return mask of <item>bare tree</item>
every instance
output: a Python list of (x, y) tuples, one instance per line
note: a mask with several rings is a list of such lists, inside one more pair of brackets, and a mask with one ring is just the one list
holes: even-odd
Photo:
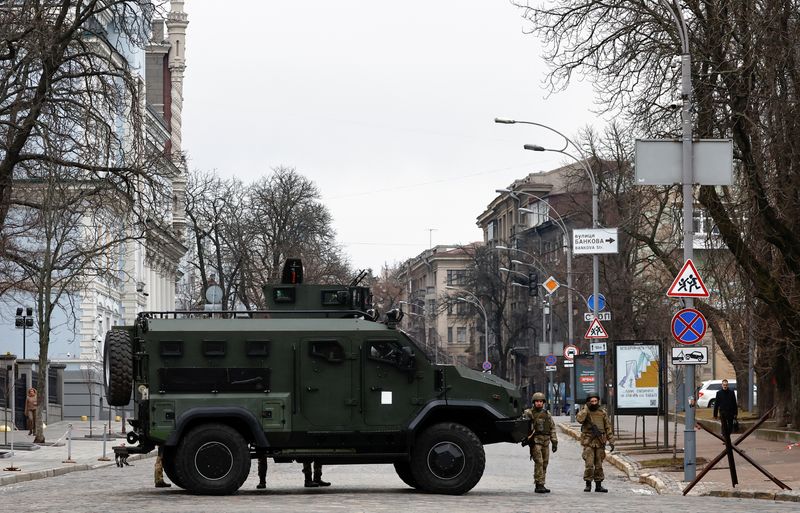
[[(143, 142), (138, 79), (126, 60), (131, 48), (142, 47), (147, 43), (150, 18), (162, 2), (141, 0), (62, 0), (51, 2), (21, 0), (14, 2), (4, 2), (0, 8), (0, 229), (4, 223), (12, 203), (13, 180), (20, 175), (20, 166), (58, 166), (84, 170), (85, 178), (101, 179), (131, 200), (135, 198), (137, 181), (151, 179), (142, 157), (149, 151)], [(69, 152), (50, 152), (54, 145), (63, 145), (65, 140), (70, 142)], [(122, 118), (129, 130), (120, 131), (118, 123)], [(118, 33), (106, 32), (112, 26)]]
[[(15, 207), (9, 211), (4, 228), (6, 236), (5, 257), (7, 274), (4, 279), (14, 284), (14, 289), (34, 295), (37, 329), (39, 336), (39, 396), (44, 398), (50, 339), (54, 312), (58, 309), (64, 310), (69, 314), (76, 306), (89, 283), (95, 280), (104, 280), (112, 287), (121, 281), (124, 245), (127, 241), (143, 239), (144, 225), (136, 222), (135, 208), (119, 195), (117, 189), (107, 187), (105, 181), (89, 181), (75, 178), (82, 171), (69, 168), (54, 167), (47, 169), (38, 169), (40, 176), (16, 187), (14, 198)], [(41, 416), (37, 414), (36, 442), (44, 441)]]
[[(766, 363), (776, 384), (775, 403), (790, 410), (795, 425), (800, 423), (800, 244), (799, 236), (800, 150), (794, 142), (800, 134), (800, 118), (797, 114), (800, 76), (796, 50), (800, 41), (800, 8), (796, 3), (770, 0), (755, 3), (745, 0), (724, 2), (681, 2), (681, 13), (687, 21), (693, 67), (695, 134), (700, 137), (729, 137), (733, 138), (737, 189), (701, 186), (698, 198), (716, 224), (720, 236), (759, 304), (759, 332), (774, 334), (771, 340), (760, 339), (759, 358), (783, 356)], [(665, 106), (672, 100), (680, 77), (669, 67), (680, 46), (673, 18), (661, 2), (624, 0), (598, 1), (570, 0), (539, 8), (522, 6), (534, 32), (542, 37), (547, 45), (545, 60), (552, 64), (551, 85), (556, 88), (566, 85), (574, 72), (596, 77), (600, 111), (621, 111), (635, 133), (644, 136), (676, 136), (679, 123)]]

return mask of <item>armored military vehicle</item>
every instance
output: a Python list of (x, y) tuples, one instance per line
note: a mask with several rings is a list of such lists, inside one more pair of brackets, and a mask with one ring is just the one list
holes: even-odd
[(116, 407), (129, 404), (133, 392), (134, 415), (127, 438), (129, 446), (115, 448), (118, 457), (162, 448), (164, 472), (177, 485), (195, 494), (232, 494), (247, 480), (252, 459), (263, 453), (278, 463), (317, 461), (323, 464), (393, 464), (399, 477), (411, 487), (438, 494), (464, 494), (481, 479), (485, 464), (484, 444), (521, 441), (526, 433), (519, 390), (505, 380), (461, 366), (435, 364), (410, 336), (397, 327), (403, 311), (393, 310), (380, 319), (371, 309), (370, 290), (355, 283), (339, 286), (302, 284), (302, 263), (294, 259), (285, 265), (281, 284), (263, 287), (270, 308), (266, 311), (194, 312), (149, 312), (140, 314), (133, 326), (113, 328), (106, 336), (104, 355), (105, 383), (108, 403)]

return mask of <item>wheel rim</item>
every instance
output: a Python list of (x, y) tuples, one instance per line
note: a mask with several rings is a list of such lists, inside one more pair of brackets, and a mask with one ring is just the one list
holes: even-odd
[(225, 444), (215, 441), (204, 443), (197, 451), (194, 459), (195, 467), (199, 475), (208, 480), (215, 481), (225, 478), (231, 471), (233, 467), (233, 454)]
[(464, 469), (466, 461), (464, 451), (456, 444), (452, 442), (446, 441), (435, 445), (429, 450), (427, 459), (428, 467), (431, 473), (438, 478), (444, 480), (449, 480), (458, 477)]

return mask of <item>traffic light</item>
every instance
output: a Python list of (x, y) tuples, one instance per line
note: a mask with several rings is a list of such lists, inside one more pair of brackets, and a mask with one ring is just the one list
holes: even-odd
[(530, 272), (528, 276), (529, 280), (528, 287), (529, 285), (529, 297), (538, 297), (538, 285), (539, 287), (538, 273), (534, 272)]

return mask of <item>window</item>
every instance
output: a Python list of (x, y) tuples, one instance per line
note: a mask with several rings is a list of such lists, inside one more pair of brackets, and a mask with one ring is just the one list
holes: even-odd
[(368, 354), (369, 359), (395, 364), (399, 364), (401, 361), (403, 352), (403, 348), (399, 341), (391, 339), (387, 339), (383, 340), (373, 340), (368, 342)]
[(549, 213), (550, 207), (548, 201), (537, 201), (530, 204), (526, 207), (534, 213), (526, 214), (522, 221), (527, 221), (527, 227), (535, 227), (541, 225), (549, 220)]
[(345, 355), (344, 349), (338, 340), (316, 340), (310, 342), (309, 349), (310, 356), (314, 358), (326, 360), (330, 362), (340, 362), (344, 361)]
[(466, 327), (457, 327), (456, 332), (456, 340), (458, 344), (466, 344), (467, 340), (466, 334), (467, 332)]
[(453, 329), (452, 327), (448, 327), (447, 330), (447, 343), (449, 344), (453, 344)]
[(447, 280), (446, 284), (449, 286), (463, 286), (465, 281), (466, 275), (466, 270), (447, 270)]

